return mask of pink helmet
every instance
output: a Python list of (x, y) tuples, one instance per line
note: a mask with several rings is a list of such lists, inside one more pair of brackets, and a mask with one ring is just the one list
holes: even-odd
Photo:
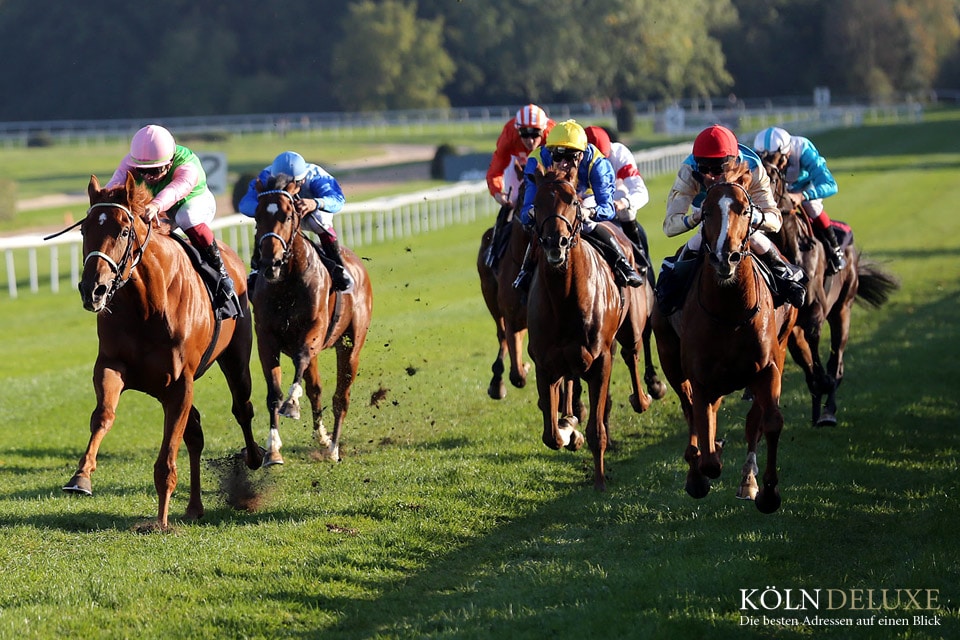
[(529, 104), (519, 109), (515, 117), (515, 126), (517, 129), (524, 128), (531, 128), (542, 129), (546, 128), (548, 119), (546, 114), (543, 109), (534, 104)]
[(172, 135), (167, 129), (158, 125), (147, 125), (136, 132), (132, 139), (130, 147), (130, 157), (134, 165), (143, 168), (150, 168), (163, 166), (171, 162), (174, 155), (176, 144)]

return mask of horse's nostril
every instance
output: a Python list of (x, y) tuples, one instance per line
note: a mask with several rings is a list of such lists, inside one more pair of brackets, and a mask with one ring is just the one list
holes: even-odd
[(742, 254), (739, 252), (731, 253), (728, 259), (729, 263), (734, 264), (738, 264), (742, 258)]

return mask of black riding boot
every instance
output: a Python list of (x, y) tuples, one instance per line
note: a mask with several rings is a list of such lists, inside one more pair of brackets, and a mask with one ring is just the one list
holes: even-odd
[(611, 231), (602, 225), (597, 224), (589, 235), (603, 243), (608, 250), (603, 251), (614, 273), (615, 280), (619, 286), (641, 287), (644, 283), (644, 277), (637, 273), (633, 266), (628, 262), (620, 244)]
[(250, 267), (250, 272), (247, 279), (248, 291), (252, 291), (256, 278), (258, 275), (260, 256), (260, 248), (258, 244), (255, 244), (251, 258)]
[(352, 290), (354, 283), (353, 279), (351, 275), (344, 265), (337, 239), (331, 237), (327, 234), (323, 234), (321, 242), (325, 255), (334, 263), (329, 269), (333, 284), (333, 286), (336, 290), (345, 292)]
[(620, 222), (621, 227), (628, 239), (632, 242), (636, 249), (634, 255), (636, 263), (636, 271), (643, 277), (649, 268), (652, 266), (649, 257), (649, 251), (645, 232), (636, 220), (629, 220)]
[(502, 236), (503, 228), (510, 218), (513, 207), (509, 203), (501, 206), (494, 224), (485, 258), (485, 265), (492, 268), (496, 265), (500, 252), (500, 246), (503, 242)]
[(839, 246), (833, 226), (831, 226), (821, 229), (814, 224), (814, 233), (824, 246), (827, 260), (827, 266), (826, 271), (827, 275), (836, 274), (846, 266), (846, 262), (843, 251)]
[(531, 283), (535, 266), (534, 252), (532, 249), (532, 241), (527, 244), (520, 270), (513, 284), (514, 288), (523, 292), (527, 292)]
[(764, 263), (769, 268), (773, 275), (780, 295), (778, 297), (799, 309), (803, 306), (806, 292), (805, 284), (808, 279), (801, 268), (787, 263), (775, 248), (771, 248), (767, 253), (759, 256)]
[(236, 297), (235, 286), (233, 281), (227, 272), (220, 253), (216, 240), (200, 250), (201, 255), (205, 262), (219, 272), (220, 278), (220, 284), (218, 293), (219, 299), (224, 300)]

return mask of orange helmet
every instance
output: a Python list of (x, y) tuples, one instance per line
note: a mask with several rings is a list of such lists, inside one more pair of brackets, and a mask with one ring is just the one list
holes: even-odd
[(731, 130), (720, 125), (714, 125), (703, 130), (696, 138), (693, 145), (693, 156), (705, 158), (720, 158), (739, 155), (738, 140)]
[(544, 129), (547, 125), (548, 118), (544, 110), (535, 104), (528, 104), (520, 109), (516, 114), (515, 119), (515, 126), (517, 129), (524, 128), (529, 128)]

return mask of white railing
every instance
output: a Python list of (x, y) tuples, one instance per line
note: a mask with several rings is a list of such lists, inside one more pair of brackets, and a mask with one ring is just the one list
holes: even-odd
[[(344, 209), (334, 217), (335, 226), (344, 245), (354, 248), (409, 237), (464, 222), (472, 222), (482, 215), (493, 221), (497, 206), (488, 193), (485, 181), (459, 183), (427, 191), (345, 205)], [(81, 263), (81, 237), (78, 231), (72, 231), (46, 241), (38, 234), (0, 238), (0, 250), (4, 252), (7, 289), (10, 298), (17, 298), (20, 285), (17, 274), (26, 271), (30, 292), (39, 292), (42, 274), (48, 277), (51, 291), (58, 292), (67, 271), (71, 290), (80, 277)], [(253, 220), (239, 214), (217, 218), (211, 226), (218, 238), (233, 247), (247, 263), (251, 254), (254, 232)], [(691, 143), (686, 143), (642, 151), (635, 154), (641, 175), (648, 177), (674, 172), (684, 157), (690, 153)], [(49, 270), (39, 268), (44, 254), (49, 262)]]

